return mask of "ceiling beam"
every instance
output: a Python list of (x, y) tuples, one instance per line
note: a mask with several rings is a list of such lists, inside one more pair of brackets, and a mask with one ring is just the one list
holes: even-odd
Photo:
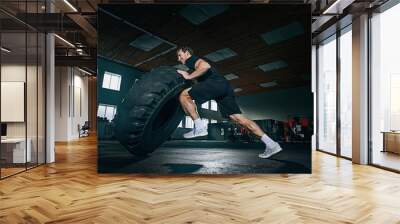
[(87, 37), (88, 44), (89, 42), (91, 46), (96, 46), (97, 32), (96, 28), (91, 25), (85, 17), (78, 13), (68, 13), (67, 16), (72, 20), (79, 26), (80, 26), (89, 37), (88, 39)]
[(55, 1), (54, 3), (57, 8), (61, 10), (64, 14), (78, 25), (88, 36), (86, 39), (87, 43), (92, 47), (96, 47), (97, 32), (96, 28), (93, 27), (83, 15), (82, 17), (81, 10), (76, 6), (78, 5), (73, 5), (74, 1)]
[(93, 69), (91, 70), (95, 70), (97, 63), (96, 58), (88, 56), (55, 56), (55, 65), (58, 66), (74, 66), (87, 67)]

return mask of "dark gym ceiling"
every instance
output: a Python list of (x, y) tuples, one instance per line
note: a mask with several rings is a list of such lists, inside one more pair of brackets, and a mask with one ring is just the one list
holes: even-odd
[[(55, 32), (58, 36), (69, 42), (72, 46), (59, 38), (55, 38), (56, 44), (56, 65), (78, 66), (94, 73), (96, 72), (96, 59), (98, 51), (100, 55), (132, 65), (137, 65), (140, 70), (146, 71), (156, 66), (163, 65), (177, 65), (175, 53), (172, 49), (174, 45), (188, 44), (194, 48), (199, 56), (203, 56), (217, 50), (228, 48), (234, 51), (236, 55), (230, 58), (215, 63), (221, 74), (227, 74), (232, 73), (239, 78), (230, 80), (234, 87), (242, 89), (237, 95), (243, 95), (291, 87), (309, 85), (311, 76), (305, 65), (309, 60), (300, 49), (304, 45), (305, 35), (312, 34), (308, 27), (303, 27), (304, 35), (296, 35), (278, 43), (268, 44), (260, 34), (280, 29), (298, 29), (298, 22), (301, 18), (291, 10), (275, 16), (271, 19), (261, 12), (239, 17), (239, 12), (232, 7), (196, 26), (179, 15), (179, 6), (173, 7), (163, 12), (157, 12), (157, 16), (140, 10), (134, 13), (124, 12), (127, 16), (126, 20), (131, 21), (130, 25), (120, 24), (128, 35), (123, 36), (113, 27), (110, 40), (97, 46), (97, 12), (99, 4), (171, 3), (180, 1), (158, 0), (46, 0), (53, 2), (55, 10), (50, 14), (49, 9), (45, 7), (45, 0), (32, 1), (0, 0), (0, 16), (2, 32), (14, 32), (27, 24), (41, 31)], [(313, 21), (312, 33), (317, 35), (331, 23), (319, 24), (319, 20), (326, 17), (318, 17), (334, 0), (233, 0), (229, 2), (260, 4), (287, 4), (300, 6), (304, 4), (311, 4), (313, 15)], [(136, 48), (128, 44), (145, 33), (139, 30), (144, 29), (162, 39), (162, 43), (155, 48), (147, 52)], [(355, 4), (369, 6), (377, 0), (350, 0)], [(257, 66), (267, 64), (264, 72)], [(168, 52), (160, 56), (156, 54), (166, 51)], [(340, 17), (332, 17), (331, 22)], [(23, 22), (15, 22), (15, 18)], [(265, 87), (259, 85), (266, 82)], [(204, 2), (217, 2), (215, 1), (200, 1)], [(111, 12), (117, 14), (120, 12)]]
[[(311, 37), (310, 26), (311, 15), (304, 15), (305, 5), (291, 6), (290, 11), (287, 7), (276, 6), (272, 7), (242, 5), (218, 6), (214, 5), (206, 10), (220, 13), (207, 19), (192, 12), (206, 9), (193, 6), (188, 7), (179, 5), (139, 5), (134, 7), (115, 7), (103, 6), (99, 11), (99, 40), (98, 53), (103, 57), (136, 66), (143, 72), (162, 65), (174, 66), (178, 64), (175, 51), (176, 46), (187, 45), (193, 48), (196, 55), (203, 57), (218, 50), (229, 49), (227, 53), (234, 52), (232, 57), (218, 61), (214, 63), (221, 75), (234, 74), (236, 78), (231, 80), (232, 85), (238, 90), (237, 95), (244, 95), (273, 90), (309, 85), (311, 78), (310, 66), (311, 60), (310, 56), (311, 43), (306, 41)], [(149, 37), (143, 42), (151, 45), (150, 35), (163, 39), (152, 49), (147, 51), (134, 46), (133, 42), (139, 38)], [(265, 33), (270, 33), (270, 37), (267, 41), (262, 38)], [(257, 66), (266, 65), (265, 72)], [(292, 37), (290, 36), (292, 32), (298, 32)], [(189, 18), (185, 17), (187, 11)]]
[[(147, 12), (135, 7), (135, 13), (131, 12), (129, 5), (122, 13), (135, 27), (120, 23), (115, 26), (103, 26), (113, 30), (105, 30), (97, 31), (97, 10), (98, 4), (117, 3), (150, 3), (155, 1), (115, 1), (71, 0), (67, 1), (79, 12), (77, 12), (62, 0), (54, 1), (55, 11), (50, 20), (48, 14), (42, 18), (34, 14), (46, 14), (45, 1), (37, 1), (43, 4), (31, 4), (29, 0), (27, 5), (22, 1), (6, 1), (1, 2), (1, 8), (5, 9), (19, 19), (40, 30), (55, 31), (60, 37), (75, 45), (72, 47), (59, 38), (55, 38), (56, 42), (56, 65), (74, 64), (90, 71), (96, 71), (95, 62), (96, 54), (134, 66), (140, 64), (137, 68), (143, 71), (162, 65), (178, 65), (173, 47), (184, 44), (190, 45), (195, 50), (197, 55), (202, 56), (220, 49), (228, 48), (234, 51), (237, 56), (214, 63), (222, 75), (233, 73), (237, 78), (230, 81), (235, 88), (242, 89), (237, 94), (242, 95), (282, 88), (309, 85), (311, 75), (307, 65), (310, 59), (304, 57), (305, 35), (300, 35), (283, 42), (269, 46), (260, 35), (267, 32), (303, 19), (303, 15), (291, 14), (278, 19), (269, 17), (259, 9), (253, 16), (249, 12), (246, 19), (241, 15), (238, 7), (232, 7), (198, 25), (193, 24), (177, 15), (182, 6), (169, 6), (169, 9), (156, 12), (156, 14)], [(128, 45), (134, 40), (144, 33), (139, 30), (143, 29), (165, 40), (161, 45), (147, 52)], [(256, 66), (271, 63), (271, 67), (284, 61), (284, 67), (265, 72)], [(250, 1), (254, 3), (304, 3), (304, 0), (293, 0), (291, 1)], [(95, 40), (102, 31), (108, 34), (106, 42), (99, 40), (99, 47)], [(304, 34), (310, 33), (307, 27), (303, 27)], [(158, 54), (170, 49), (168, 53), (157, 57)], [(77, 54), (77, 48), (82, 49), (84, 53)], [(141, 22), (137, 23), (136, 18), (141, 18)], [(266, 83), (266, 87), (259, 86), (262, 83)], [(247, 1), (231, 1), (235, 2), (249, 2)], [(32, 14), (25, 15), (26, 11)], [(126, 35), (120, 34), (127, 31)]]

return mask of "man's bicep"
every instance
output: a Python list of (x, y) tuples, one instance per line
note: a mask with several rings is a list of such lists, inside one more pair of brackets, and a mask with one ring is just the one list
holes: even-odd
[(197, 69), (206, 70), (207, 70), (211, 67), (209, 63), (202, 59), (199, 59), (197, 63), (198, 63), (197, 68)]

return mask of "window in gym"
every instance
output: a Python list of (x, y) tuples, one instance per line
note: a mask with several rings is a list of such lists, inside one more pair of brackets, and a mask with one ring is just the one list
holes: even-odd
[(214, 111), (218, 111), (217, 106), (217, 104), (215, 100), (211, 100), (211, 104), (210, 109)]
[(104, 75), (102, 87), (104, 88), (113, 90), (118, 91), (120, 90), (121, 79), (121, 75), (119, 75), (114, 73), (108, 72), (106, 71)]
[(106, 118), (109, 121), (111, 121), (114, 117), (116, 113), (116, 109), (117, 110), (115, 105), (111, 105), (99, 104), (97, 116), (102, 118)]
[(201, 108), (206, 109), (210, 109), (209, 106), (209, 101), (206, 102), (201, 105)]

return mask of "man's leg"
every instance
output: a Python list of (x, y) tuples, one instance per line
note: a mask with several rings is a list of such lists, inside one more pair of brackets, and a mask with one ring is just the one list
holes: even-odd
[(241, 114), (234, 114), (229, 116), (232, 120), (250, 131), (259, 137), (261, 137), (265, 134), (259, 126), (253, 121), (245, 117)]
[(207, 125), (201, 120), (197, 111), (197, 109), (196, 105), (193, 101), (192, 97), (190, 96), (188, 92), (191, 89), (189, 88), (181, 92), (180, 97), (179, 95), (179, 100), (183, 109), (187, 115), (188, 115), (193, 119), (195, 128), (189, 132), (184, 134), (184, 138), (191, 138), (208, 135), (207, 129)]
[(277, 142), (273, 141), (270, 137), (266, 135), (258, 125), (253, 121), (247, 118), (241, 114), (233, 114), (228, 116), (235, 122), (249, 130), (254, 134), (261, 138), (261, 140), (265, 143), (266, 147), (265, 152), (259, 155), (260, 158), (267, 158), (281, 151), (282, 149)]
[(194, 120), (198, 119), (199, 117), (199, 115), (197, 111), (197, 108), (191, 97), (188, 92), (191, 89), (189, 88), (184, 90), (183, 90), (179, 96), (179, 100), (183, 110), (188, 115)]

